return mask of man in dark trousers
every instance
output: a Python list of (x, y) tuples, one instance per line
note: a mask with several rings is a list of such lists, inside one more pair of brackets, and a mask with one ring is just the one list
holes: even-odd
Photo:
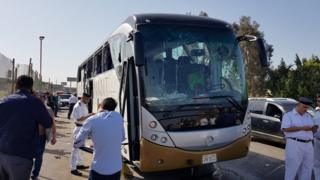
[(6, 97), (0, 100), (0, 180), (29, 180), (32, 167), (32, 160), (36, 153), (38, 142), (39, 144), (39, 137), (38, 124), (42, 125), (46, 129), (52, 127), (52, 120), (46, 108), (42, 102), (31, 94), (33, 85), (33, 79), (25, 75), (18, 77), (16, 84), (17, 91), (13, 94)]

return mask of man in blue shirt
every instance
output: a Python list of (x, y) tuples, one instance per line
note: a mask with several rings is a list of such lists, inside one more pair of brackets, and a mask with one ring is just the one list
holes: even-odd
[(39, 135), (38, 126), (39, 124), (46, 128), (50, 128), (52, 125), (52, 120), (46, 108), (39, 98), (37, 98), (31, 94), (33, 85), (33, 78), (26, 76), (21, 76), (17, 79), (16, 86), (17, 91), (13, 94), (6, 97), (0, 100), (0, 179), (21, 180), (29, 180), (32, 167), (32, 161), (35, 155), (39, 141)]
[(74, 145), (77, 148), (83, 146), (86, 138), (90, 135), (94, 144), (94, 152), (92, 166), (90, 174), (89, 180), (94, 180), (115, 179), (119, 180), (122, 167), (121, 150), (121, 145), (125, 138), (124, 133), (124, 122), (122, 117), (119, 113), (114, 111), (117, 105), (113, 98), (107, 98), (103, 100), (101, 105), (102, 111), (86, 120), (86, 121), (81, 128), (76, 138)]

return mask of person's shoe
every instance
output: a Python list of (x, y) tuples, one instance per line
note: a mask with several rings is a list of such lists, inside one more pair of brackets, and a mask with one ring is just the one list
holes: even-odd
[(83, 165), (79, 165), (78, 164), (77, 169), (81, 169), (79, 170), (84, 169), (88, 169), (90, 167), (88, 166)]
[(71, 174), (78, 176), (82, 176), (82, 173), (77, 170), (71, 170)]

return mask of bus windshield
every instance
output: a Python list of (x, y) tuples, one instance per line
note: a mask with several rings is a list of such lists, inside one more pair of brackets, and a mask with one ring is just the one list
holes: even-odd
[(232, 96), (235, 100), (239, 101), (247, 97), (243, 61), (237, 40), (232, 30), (228, 28), (218, 28), (198, 26), (150, 24), (140, 26), (139, 30), (143, 35), (144, 45), (145, 65), (142, 71), (144, 103), (150, 107), (161, 106), (166, 107), (179, 105), (203, 103), (215, 103), (218, 101), (226, 101), (221, 98), (209, 98), (213, 96)]

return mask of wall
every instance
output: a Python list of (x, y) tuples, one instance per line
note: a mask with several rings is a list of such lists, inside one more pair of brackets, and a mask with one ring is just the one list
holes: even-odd
[(10, 76), (11, 76), (12, 68), (12, 61), (7, 57), (0, 53), (0, 78), (2, 78), (7, 79), (9, 75)]

